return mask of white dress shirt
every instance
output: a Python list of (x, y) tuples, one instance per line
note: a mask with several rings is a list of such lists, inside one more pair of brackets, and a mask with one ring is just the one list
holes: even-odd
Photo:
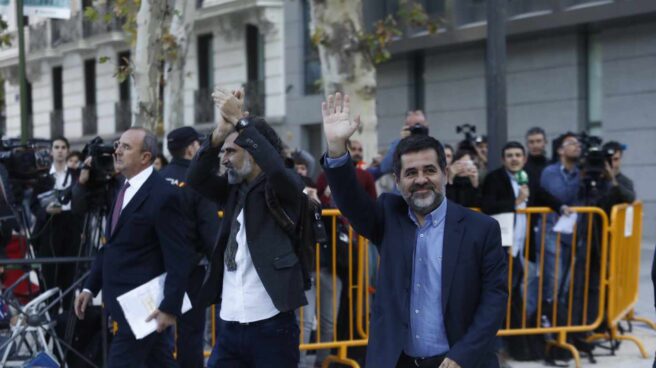
[[(56, 171), (54, 164), (52, 164), (49, 174), (54, 177), (55, 181), (53, 189), (57, 190), (61, 190), (69, 188), (72, 184), (73, 180), (72, 176), (69, 172), (69, 168), (65, 165), (63, 171)], [(61, 211), (71, 211), (71, 204), (70, 200), (67, 204), (62, 204)]]
[(154, 170), (153, 166), (151, 165), (127, 181), (130, 185), (126, 190), (124, 196), (123, 202), (121, 210), (125, 209), (129, 202), (143, 185), (153, 172)]
[(224, 262), (224, 270), (220, 318), (225, 321), (234, 321), (242, 323), (248, 323), (263, 320), (274, 316), (280, 313), (274, 305), (272, 300), (264, 287), (252, 261), (247, 242), (244, 218), (243, 208), (238, 215), (237, 220), (240, 224), (236, 239), (238, 246), (235, 258), (237, 269), (229, 272)]

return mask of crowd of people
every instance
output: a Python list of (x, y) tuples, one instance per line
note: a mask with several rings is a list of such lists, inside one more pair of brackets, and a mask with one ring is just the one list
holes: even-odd
[[(320, 159), (322, 170), (317, 174), (317, 159), (301, 149), (288, 149), (265, 119), (242, 114), (243, 92), (218, 89), (212, 94), (221, 114), (215, 130), (206, 138), (189, 126), (171, 131), (166, 138), (170, 161), (159, 152), (157, 137), (147, 129), (129, 128), (114, 145), (114, 175), (99, 186), (94, 180), (97, 164), (92, 157), (72, 150), (65, 137), (52, 139), (50, 179), (43, 188), (35, 188), (29, 203), (34, 219), (32, 243), (39, 257), (76, 257), (86, 252), (81, 235), (88, 228), (90, 208), (100, 201), (103, 231), (90, 272), (74, 301), (72, 293), (64, 299), (64, 309), (73, 309), (80, 320), (85, 318), (94, 298), (101, 290), (104, 307), (115, 326), (108, 358), (110, 367), (205, 367), (203, 353), (207, 306), (217, 304), (217, 341), (207, 367), (296, 367), (308, 358), (298, 350), (301, 329), (304, 343), (310, 342), (315, 319), (321, 326), (320, 342), (348, 338), (349, 318), (355, 318), (348, 300), (352, 291), (344, 285), (357, 253), (348, 254), (348, 240), (360, 234), (370, 240), (372, 297), (371, 332), (366, 354), (351, 350), (355, 358), (370, 367), (498, 367), (496, 333), (505, 317), (508, 296), (507, 253), (528, 271), (528, 288), (519, 287), (523, 280), (513, 281), (513, 289), (528, 290), (527, 314), (535, 316), (539, 302), (551, 305), (561, 297), (553, 294), (553, 279), (563, 281), (570, 248), (584, 246), (571, 235), (557, 236), (552, 229), (559, 216), (571, 216), (574, 206), (593, 205), (609, 212), (613, 204), (633, 202), (636, 198), (632, 181), (620, 172), (624, 145), (613, 141), (603, 144), (567, 131), (554, 140), (552, 158), (547, 158), (548, 135), (539, 127), (528, 129), (524, 142), (508, 141), (500, 152), (488, 152), (486, 138), (469, 135), (455, 146), (439, 143), (440, 132), (431, 132), (424, 112), (410, 110), (401, 126), (400, 136), (370, 162), (365, 162), (362, 142), (352, 138), (360, 123), (350, 116), (349, 96), (329, 96), (322, 108), (328, 151)], [(166, 272), (162, 301), (149, 317), (157, 323), (157, 332), (136, 340), (116, 297)], [(313, 227), (306, 214), (308, 198), (324, 209), (338, 208), (343, 214), (335, 221), (323, 219), (328, 238), (320, 244), (318, 273), (304, 262), (303, 249), (307, 242), (299, 228)], [(55, 264), (42, 267), (42, 287), (68, 289), (84, 269)], [(512, 243), (502, 244), (499, 224), (487, 215), (515, 213)], [(546, 219), (546, 234), (541, 234), (542, 224), (516, 211), (529, 207), (548, 207), (554, 211)], [(500, 155), (502, 166), (488, 172), (489, 155)], [(331, 349), (320, 349), (311, 364), (319, 367)], [(192, 301), (192, 311), (180, 313), (185, 291)], [(542, 256), (545, 265), (541, 276), (536, 265)], [(171, 330), (177, 323), (177, 339)], [(335, 259), (332, 243), (338, 245)], [(357, 233), (349, 237), (349, 226)]]

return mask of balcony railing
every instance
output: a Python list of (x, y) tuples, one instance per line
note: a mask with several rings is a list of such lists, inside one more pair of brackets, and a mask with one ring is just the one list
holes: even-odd
[(43, 50), (50, 46), (49, 42), (48, 33), (49, 22), (40, 22), (29, 27), (29, 46), (28, 48), (30, 52), (35, 52)]
[(49, 22), (51, 29), (51, 47), (55, 48), (64, 44), (78, 41), (90, 37), (105, 34), (112, 32), (123, 32), (122, 28), (125, 23), (125, 18), (119, 18), (112, 15), (111, 19), (108, 23), (104, 21), (104, 14), (112, 10), (109, 8), (105, 9), (100, 9), (98, 15), (98, 19), (93, 21), (86, 18), (82, 12), (77, 13), (72, 15), (70, 19), (64, 20), (58, 19), (54, 19)]
[(83, 131), (83, 135), (93, 135), (97, 134), (97, 114), (96, 105), (89, 105), (82, 108)]
[(209, 123), (214, 121), (214, 104), (213, 100), (211, 96), (212, 90), (210, 89), (200, 89), (194, 92), (194, 100), (195, 122), (196, 124), (203, 123)]
[(250, 116), (265, 116), (265, 85), (264, 81), (249, 81), (243, 85), (245, 94), (244, 109), (249, 112)]
[(52, 49), (64, 44), (74, 42), (80, 40), (82, 35), (82, 20), (83, 14), (79, 12), (74, 14), (68, 19), (53, 19), (51, 22), (51, 43)]
[(132, 118), (131, 105), (131, 101), (121, 101), (115, 103), (115, 128), (116, 132), (122, 132), (126, 130), (131, 127)]
[(63, 110), (55, 110), (50, 113), (50, 137), (53, 138), (61, 136), (64, 136), (64, 127)]

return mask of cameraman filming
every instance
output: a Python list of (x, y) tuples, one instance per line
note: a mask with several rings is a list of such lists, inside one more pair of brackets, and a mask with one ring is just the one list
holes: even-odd
[[(43, 193), (38, 196), (38, 205), (32, 207), (37, 220), (35, 228), (35, 236), (38, 247), (38, 257), (64, 257), (77, 255), (80, 242), (81, 224), (80, 218), (71, 211), (71, 194), (72, 188), (78, 177), (78, 172), (68, 168), (66, 161), (70, 147), (68, 140), (63, 137), (57, 137), (52, 141), (51, 152), (53, 161), (50, 171), (50, 175), (54, 180), (54, 184), (48, 192)], [(73, 281), (74, 275), (74, 269), (61, 264), (43, 265), (43, 276), (46, 288), (59, 287), (62, 291), (69, 287)], [(64, 299), (64, 308), (70, 306), (70, 295)]]
[(609, 202), (614, 204), (621, 203), (631, 203), (635, 200), (636, 196), (634, 188), (633, 181), (621, 173), (621, 163), (625, 146), (616, 141), (608, 141), (603, 145), (602, 150), (607, 158), (606, 165), (606, 175), (612, 184), (609, 193)]

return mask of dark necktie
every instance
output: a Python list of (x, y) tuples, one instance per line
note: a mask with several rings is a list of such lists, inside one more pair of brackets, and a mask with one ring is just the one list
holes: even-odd
[(125, 193), (130, 184), (126, 181), (119, 193), (116, 199), (112, 215), (111, 230), (111, 234), (113, 234), (119, 219), (120, 215), (123, 205)]
[(238, 190), (238, 198), (233, 217), (227, 246), (224, 255), (224, 261), (228, 271), (236, 271), (237, 266), (236, 263), (236, 256), (238, 245), (236, 238), (241, 226), (238, 220), (239, 214), (243, 209), (247, 190), (247, 185), (241, 184)]

